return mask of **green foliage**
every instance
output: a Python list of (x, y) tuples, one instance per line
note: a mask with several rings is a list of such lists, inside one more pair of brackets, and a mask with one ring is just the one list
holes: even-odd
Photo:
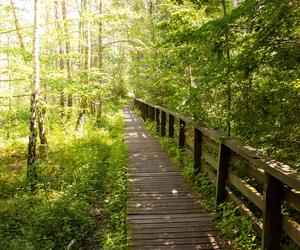
[(260, 243), (257, 238), (252, 228), (252, 224), (250, 220), (249, 220), (244, 217), (237, 214), (237, 207), (234, 207), (229, 201), (219, 205), (217, 212), (215, 216), (216, 224), (220, 231), (227, 237), (234, 240), (232, 241), (234, 249), (261, 249)]
[[(127, 163), (127, 155), (123, 140), (123, 119), (119, 108), (114, 107), (114, 112), (111, 108), (106, 111), (106, 124), (99, 129), (95, 129), (95, 120), (91, 118), (86, 120), (85, 132), (83, 137), (75, 139), (70, 132), (67, 136), (57, 124), (60, 115), (51, 116), (50, 124), (51, 130), (51, 149), (47, 161), (38, 161), (35, 166), (37, 170), (36, 191), (32, 192), (28, 190), (26, 183), (26, 164), (23, 156), (26, 149), (26, 142), (18, 141), (19, 135), (14, 134), (17, 139), (11, 139), (18, 143), (1, 145), (1, 149), (5, 154), (1, 154), (0, 195), (0, 241), (2, 249), (64, 249), (71, 245), (71, 249), (83, 249), (96, 244), (106, 246), (121, 246), (126, 244), (125, 210), (126, 206), (126, 187), (125, 174)], [(101, 211), (100, 215), (96, 216), (96, 211)], [(109, 115), (111, 111), (115, 116)], [(24, 118), (19, 117), (19, 122)], [(96, 209), (96, 204), (101, 204)], [(95, 232), (100, 233), (95, 236)]]
[(221, 132), (228, 133), (228, 124), (230, 123), (231, 135), (262, 150), (273, 157), (299, 168), (299, 103), (299, 72), (298, 68), (299, 58), (299, 46), (297, 38), (299, 34), (299, 4), (295, 1), (266, 0), (258, 2), (253, 0), (246, 0), (239, 3), (237, 7), (232, 6), (232, 1), (225, 1), (227, 14), (224, 16), (222, 1), (180, 1), (179, 5), (172, 1), (159, 6), (159, 10), (150, 31), (155, 34), (155, 38), (146, 44), (142, 55), (139, 51), (134, 54), (133, 59), (131, 82), (135, 88), (137, 97), (193, 117), (210, 125)]
[(127, 228), (126, 221), (126, 212), (127, 190), (127, 180), (126, 176), (127, 164), (127, 151), (123, 141), (123, 132), (124, 124), (122, 116), (120, 116), (115, 119), (113, 129), (109, 132), (115, 137), (117, 132), (117, 137), (115, 142), (112, 146), (111, 152), (108, 161), (109, 168), (107, 170), (106, 178), (104, 183), (106, 192), (108, 193), (104, 201), (104, 211), (105, 217), (103, 229), (101, 233), (103, 241), (103, 249), (126, 249), (127, 238), (126, 229)]

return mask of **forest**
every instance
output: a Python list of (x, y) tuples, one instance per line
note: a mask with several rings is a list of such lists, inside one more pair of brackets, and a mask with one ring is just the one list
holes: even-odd
[[(127, 249), (126, 216), (128, 154), (124, 140), (124, 123), (122, 109), (134, 97), (193, 118), (222, 133), (257, 149), (265, 154), (300, 171), (300, 47), (299, 43), (300, 27), (300, 3), (296, 0), (62, 0), (2, 0), (0, 4), (0, 249)], [(259, 249), (254, 244), (243, 249)]]

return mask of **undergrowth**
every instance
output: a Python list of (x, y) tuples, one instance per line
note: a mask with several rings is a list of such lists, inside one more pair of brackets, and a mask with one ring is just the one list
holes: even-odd
[[(101, 122), (97, 127), (93, 116), (86, 120), (84, 134), (80, 137), (74, 137), (74, 133), (70, 132), (66, 134), (56, 120), (50, 121), (49, 127), (51, 131), (49, 158), (43, 161), (39, 160), (36, 164), (38, 175), (35, 192), (30, 191), (27, 186), (26, 177), (26, 157), (27, 141), (21, 138), (25, 135), (12, 134), (6, 144), (1, 144), (0, 169), (0, 249), (10, 250), (47, 249), (126, 249), (125, 209), (126, 205), (126, 184), (125, 175), (127, 163), (127, 155), (123, 140), (123, 121), (121, 113), (115, 108), (106, 111)], [(18, 122), (22, 127), (24, 123), (22, 120)]]

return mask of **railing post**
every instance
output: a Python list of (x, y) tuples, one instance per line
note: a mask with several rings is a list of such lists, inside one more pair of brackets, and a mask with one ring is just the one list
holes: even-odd
[(155, 115), (156, 127), (156, 131), (159, 132), (160, 124), (160, 110), (159, 109), (155, 109)]
[(142, 103), (142, 117), (145, 122), (146, 119), (146, 104), (144, 103)]
[(202, 148), (202, 132), (199, 130), (195, 128), (194, 129), (194, 173), (197, 174), (200, 172), (201, 166)]
[(151, 120), (154, 121), (155, 121), (155, 108), (151, 107)]
[(222, 143), (220, 143), (219, 147), (218, 166), (217, 176), (216, 191), (216, 206), (217, 206), (222, 203), (226, 200), (226, 181), (228, 174), (228, 169), (230, 153), (230, 149), (227, 147)]
[(150, 106), (148, 104), (144, 104), (146, 105), (146, 119), (149, 119), (149, 110)]
[(283, 191), (283, 186), (281, 182), (266, 172), (265, 173), (264, 192), (263, 215), (263, 250), (280, 250), (280, 245), (282, 222), (282, 218), (281, 207)]
[(179, 149), (184, 150), (185, 146), (185, 129), (186, 125), (185, 121), (184, 121), (180, 119), (179, 122), (179, 141), (178, 145)]
[(164, 137), (166, 134), (166, 113), (167, 112), (161, 111), (161, 128), (160, 133), (161, 131), (161, 137)]
[(170, 138), (174, 138), (174, 116), (170, 114), (169, 113), (168, 126), (168, 135)]

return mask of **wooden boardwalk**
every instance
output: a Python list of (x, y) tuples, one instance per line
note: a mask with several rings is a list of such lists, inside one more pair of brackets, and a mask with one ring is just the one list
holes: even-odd
[(129, 196), (127, 212), (127, 222), (129, 230), (129, 249), (178, 249), (182, 250), (189, 249), (221, 249), (217, 239), (217, 232), (211, 221), (211, 214), (203, 210), (195, 201), (192, 194), (192, 190), (184, 183), (182, 177), (172, 164), (167, 154), (161, 149), (160, 142), (145, 130), (143, 123), (136, 117), (127, 106), (124, 110), (124, 119), (126, 120), (125, 137), (130, 156), (130, 167), (128, 171), (129, 192)]

